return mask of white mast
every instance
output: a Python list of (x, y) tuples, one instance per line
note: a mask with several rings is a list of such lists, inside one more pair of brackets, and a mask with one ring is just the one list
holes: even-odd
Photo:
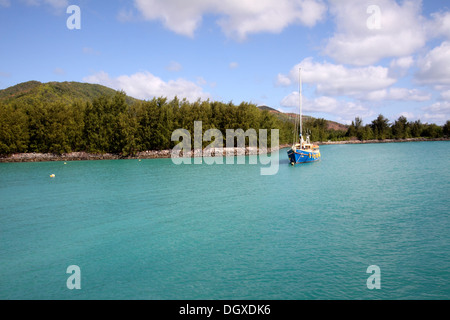
[(299, 99), (300, 117), (300, 131), (301, 143), (303, 142), (302, 127), (302, 82), (301, 71), (301, 67), (299, 67)]

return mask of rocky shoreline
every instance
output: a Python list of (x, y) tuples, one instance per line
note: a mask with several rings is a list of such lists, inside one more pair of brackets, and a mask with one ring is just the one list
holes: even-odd
[[(39, 162), (62, 161), (77, 161), (100, 160), (140, 159), (149, 159), (172, 158), (172, 150), (150, 150), (148, 151), (138, 152), (136, 155), (124, 156), (120, 154), (113, 154), (109, 153), (101, 154), (96, 154), (84, 152), (75, 152), (62, 154), (44, 153), (18, 153), (7, 156), (0, 156), (0, 163), (29, 162)], [(284, 148), (289, 147), (289, 145), (282, 145), (278, 148), (259, 149), (257, 148), (222, 148), (222, 156), (256, 155), (259, 154), (269, 154), (273, 151)], [(185, 156), (189, 157), (201, 157), (202, 153), (198, 150), (193, 150)], [(210, 156), (217, 156), (221, 149), (210, 149), (207, 154)]]

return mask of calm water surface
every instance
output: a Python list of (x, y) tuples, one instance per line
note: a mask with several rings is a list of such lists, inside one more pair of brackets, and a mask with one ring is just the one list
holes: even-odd
[[(0, 299), (450, 299), (450, 142), (414, 143), (321, 146), (322, 162), (294, 167), (289, 166), (285, 149), (280, 151), (280, 169), (275, 176), (260, 176), (260, 165), (174, 165), (170, 159), (69, 162), (0, 164)], [(369, 290), (366, 285), (367, 269), (372, 264), (381, 268), (381, 290)], [(66, 268), (77, 264), (81, 270), (81, 290), (68, 290)]]

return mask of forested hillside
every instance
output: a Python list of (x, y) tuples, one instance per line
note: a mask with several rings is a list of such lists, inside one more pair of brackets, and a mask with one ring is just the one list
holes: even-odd
[(161, 97), (146, 101), (132, 99), (123, 92), (117, 92), (111, 89), (97, 85), (74, 83), (51, 83), (43, 85), (38, 82), (29, 82), (0, 91), (0, 154), (5, 155), (15, 153), (33, 152), (48, 153), (64, 153), (76, 151), (84, 151), (92, 153), (114, 153), (127, 155), (146, 150), (162, 150), (171, 148), (177, 143), (171, 141), (172, 132), (179, 128), (187, 129), (193, 134), (194, 121), (202, 121), (203, 131), (215, 127), (225, 134), (226, 129), (268, 129), (270, 138), (270, 129), (280, 129), (280, 143), (291, 141), (292, 123), (282, 121), (267, 111), (259, 110), (255, 105), (243, 102), (239, 105), (213, 101), (198, 101), (193, 103), (176, 98), (171, 100)]
[[(113, 96), (116, 92), (115, 90), (101, 85), (75, 82), (55, 82), (43, 83), (36, 81), (29, 81), (27, 82), (21, 83), (3, 90), (0, 90), (0, 102), (7, 103), (11, 102), (32, 104), (37, 101), (45, 103), (58, 102), (68, 103), (70, 104), (76, 101), (80, 101), (85, 102), (90, 101), (103, 95), (108, 96)], [(127, 96), (126, 101), (130, 104), (136, 101), (134, 98)]]

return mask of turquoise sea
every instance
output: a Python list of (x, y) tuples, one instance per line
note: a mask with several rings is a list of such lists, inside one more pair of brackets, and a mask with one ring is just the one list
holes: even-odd
[[(415, 142), (407, 143), (321, 146), (322, 162), (290, 167), (285, 149), (280, 151), (280, 165), (278, 173), (272, 176), (260, 176), (260, 165), (174, 165), (170, 159), (26, 163), (0, 163), (0, 299), (244, 299), (267, 300), (340, 299), (450, 299), (450, 142)], [(66, 271), (69, 265), (78, 265), (81, 273), (81, 289), (69, 290), (65, 284), (70, 275)], [(380, 267), (381, 289), (369, 290), (366, 283), (371, 274), (365, 272), (371, 264)]]

